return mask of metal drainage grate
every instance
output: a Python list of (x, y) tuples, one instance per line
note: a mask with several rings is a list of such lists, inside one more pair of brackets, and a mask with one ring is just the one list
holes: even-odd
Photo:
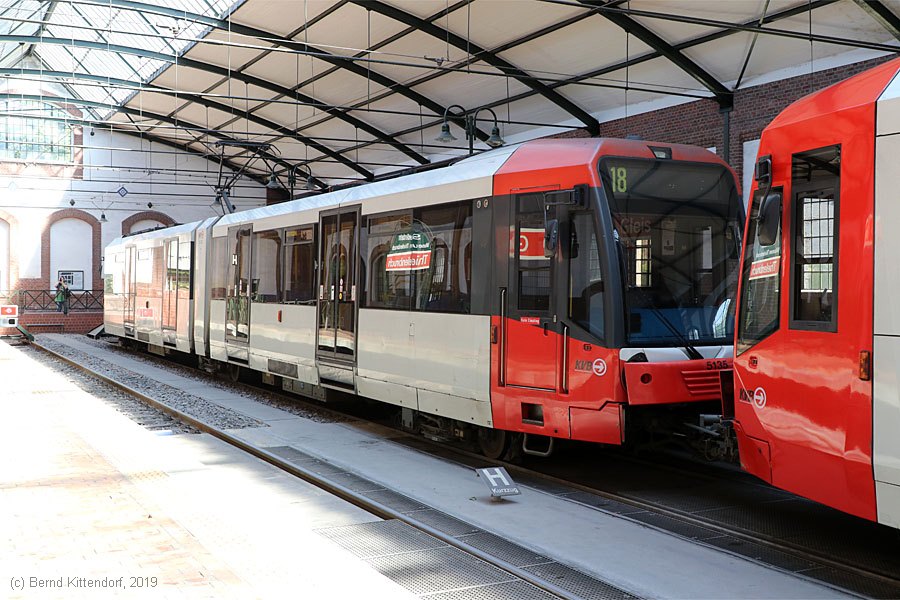
[(525, 570), (534, 574), (541, 578), (562, 588), (585, 600), (629, 600), (638, 598), (623, 590), (566, 566), (558, 563), (547, 563), (547, 564), (525, 567)]
[(366, 560), (376, 570), (412, 592), (419, 595), (454, 590), (465, 587), (512, 582), (518, 580), (508, 573), (456, 548), (446, 546), (441, 548), (381, 556)]
[(518, 567), (554, 562), (549, 558), (518, 545), (492, 533), (481, 532), (471, 535), (462, 536), (460, 540), (473, 547), (483, 551), (506, 562)]
[(335, 542), (358, 557), (363, 559), (400, 553), (406, 553), (441, 547), (447, 547), (445, 543), (398, 520), (388, 520), (317, 530), (317, 533)]
[(516, 581), (482, 586), (465, 588), (431, 594), (423, 595), (423, 600), (551, 600), (558, 597), (523, 581)]
[(299, 464), (316, 461), (319, 460), (315, 457), (300, 451), (295, 448), (288, 446), (276, 446), (274, 447), (263, 447), (262, 449), (270, 453), (293, 463)]
[(366, 497), (391, 508), (398, 512), (403, 513), (422, 510), (429, 508), (429, 507), (411, 498), (388, 489), (367, 492)]
[(408, 512), (407, 515), (444, 533), (450, 536), (458, 537), (480, 532), (480, 529), (470, 524), (437, 510), (431, 509)]

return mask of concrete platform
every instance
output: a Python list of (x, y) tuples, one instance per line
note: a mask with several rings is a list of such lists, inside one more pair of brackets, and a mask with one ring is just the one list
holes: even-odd
[[(374, 425), (355, 422), (325, 423), (299, 417), (180, 375), (167, 368), (149, 365), (119, 352), (107, 351), (74, 336), (45, 336), (78, 352), (86, 352), (166, 385), (187, 388), (203, 398), (262, 421), (267, 426), (230, 430), (238, 438), (265, 448), (293, 447), (365, 476), (415, 500), (548, 557), (606, 581), (637, 596), (652, 598), (827, 598), (846, 597), (840, 591), (700, 543), (695, 542), (525, 486), (522, 495), (503, 503), (490, 503), (484, 485), (471, 470), (416, 451), (390, 440), (397, 434)], [(247, 510), (233, 513), (234, 518), (258, 519), (263, 518)], [(189, 469), (182, 475), (189, 480), (201, 477)], [(284, 517), (309, 521), (309, 515)], [(197, 501), (198, 511), (202, 512), (203, 502)], [(288, 493), (279, 483), (279, 494)], [(179, 443), (170, 443), (166, 448), (173, 449)], [(190, 489), (192, 481), (182, 483)], [(192, 524), (188, 515), (183, 522)]]
[(30, 358), (25, 349), (0, 343), (0, 408), (3, 416), (0, 442), (0, 598), (386, 598), (414, 598), (407, 591), (332, 542), (313, 532), (317, 529), (377, 521), (375, 517), (212, 438), (200, 434), (160, 435), (148, 432), (73, 383)]

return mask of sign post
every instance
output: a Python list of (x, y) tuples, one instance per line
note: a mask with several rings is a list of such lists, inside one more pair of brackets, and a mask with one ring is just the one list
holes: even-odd
[(506, 470), (502, 467), (492, 467), (486, 468), (476, 469), (476, 475), (482, 479), (491, 491), (491, 502), (497, 502), (502, 501), (504, 496), (520, 495), (521, 493), (519, 489)]

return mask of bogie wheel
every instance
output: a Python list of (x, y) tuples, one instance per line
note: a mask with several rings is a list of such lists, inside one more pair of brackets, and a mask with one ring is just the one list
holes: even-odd
[(241, 367), (242, 366), (230, 363), (226, 365), (225, 370), (227, 378), (232, 382), (236, 383), (239, 381), (241, 374)]
[(510, 437), (506, 431), (498, 429), (479, 427), (477, 437), (479, 450), (485, 457), (496, 460), (502, 457), (506, 452), (509, 446)]

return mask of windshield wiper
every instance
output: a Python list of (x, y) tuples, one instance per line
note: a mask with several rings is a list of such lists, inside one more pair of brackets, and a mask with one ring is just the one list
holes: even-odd
[(688, 338), (677, 329), (659, 308), (651, 304), (650, 309), (657, 317), (675, 336), (683, 346), (688, 358), (693, 359), (703, 359), (702, 355), (690, 342)]

